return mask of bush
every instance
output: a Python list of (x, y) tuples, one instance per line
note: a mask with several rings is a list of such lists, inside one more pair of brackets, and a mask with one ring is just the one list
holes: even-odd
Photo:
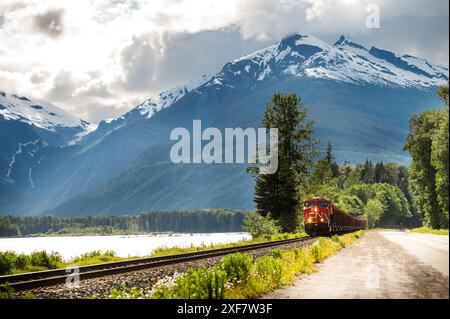
[(246, 232), (250, 234), (254, 238), (265, 236), (270, 236), (275, 235), (280, 233), (281, 227), (277, 226), (276, 222), (268, 216), (262, 216), (256, 212), (252, 212), (245, 218), (244, 223), (242, 229)]
[(259, 279), (263, 280), (267, 286), (269, 286), (271, 290), (278, 287), (281, 285), (283, 277), (282, 265), (279, 259), (267, 256), (257, 258), (255, 262), (255, 267), (256, 273)]
[(335, 235), (331, 237), (332, 241), (340, 245), (341, 245), (342, 248), (345, 248), (346, 247), (346, 243), (343, 241), (342, 241), (341, 237), (337, 236), (339, 235)]
[(321, 251), (321, 247), (317, 244), (315, 244), (309, 247), (309, 248), (311, 255), (313, 258), (314, 262), (319, 262), (321, 259), (322, 252)]
[(250, 270), (253, 262), (253, 258), (251, 256), (239, 253), (235, 253), (237, 254), (232, 254), (224, 257), (218, 266), (221, 269), (226, 273), (227, 277), (230, 282), (243, 282), (247, 280), (249, 276)]
[(17, 256), (15, 262), (15, 268), (18, 269), (26, 269), (31, 263), (29, 255), (21, 254)]
[(156, 289), (151, 298), (160, 299), (224, 299), (225, 284), (227, 280), (227, 274), (222, 270), (217, 268), (209, 269), (202, 267), (195, 269), (191, 269), (183, 276), (178, 278), (174, 286), (170, 287), (160, 287)]
[(0, 252), (0, 275), (3, 275), (10, 274), (15, 267), (15, 261), (16, 257), (15, 253), (8, 251), (4, 252)]
[(31, 254), (30, 259), (31, 266), (42, 267), (49, 269), (54, 269), (58, 268), (58, 264), (62, 262), (62, 258), (60, 254), (55, 252), (53, 252), (49, 254), (45, 251), (36, 251)]

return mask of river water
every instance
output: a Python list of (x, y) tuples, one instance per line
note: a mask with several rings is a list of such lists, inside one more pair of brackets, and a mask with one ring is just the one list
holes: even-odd
[(13, 238), (0, 238), (0, 251), (13, 251), (17, 253), (31, 253), (39, 250), (52, 251), (60, 253), (64, 260), (69, 260), (74, 257), (89, 252), (96, 250), (113, 250), (117, 255), (122, 257), (135, 256), (146, 256), (156, 249), (162, 247), (185, 247), (236, 242), (245, 239), (247, 240), (251, 238), (247, 233), (210, 233), (208, 234), (163, 234), (141, 235), (119, 236), (95, 236), (39, 237)]

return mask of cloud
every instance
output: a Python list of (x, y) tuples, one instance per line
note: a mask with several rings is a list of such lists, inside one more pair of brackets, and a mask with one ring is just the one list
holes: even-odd
[(63, 32), (63, 21), (64, 9), (53, 9), (41, 14), (37, 14), (33, 19), (35, 27), (37, 31), (42, 32), (52, 37), (56, 37), (60, 36)]
[[(266, 46), (293, 32), (312, 33), (332, 44), (342, 33), (367, 46), (375, 46), (430, 59), (433, 63), (448, 64), (448, 0), (442, 0), (245, 0), (121, 0), (65, 1), (1, 0), (0, 5), (0, 49), (0, 89), (46, 100), (95, 122), (102, 118), (118, 115), (150, 96), (203, 75), (217, 72), (227, 62)], [(367, 29), (365, 24), (367, 4), (378, 4), (381, 14), (381, 29)]]
[(139, 37), (133, 37), (130, 43), (125, 47), (121, 53), (120, 61), (122, 66), (123, 76), (122, 82), (125, 87), (133, 91), (148, 91), (156, 77), (157, 67), (158, 61), (163, 54), (163, 45), (157, 36), (148, 35), (144, 35)]

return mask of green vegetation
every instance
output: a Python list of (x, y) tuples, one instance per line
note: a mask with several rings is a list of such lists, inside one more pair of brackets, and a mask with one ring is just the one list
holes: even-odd
[[(397, 164), (381, 162), (374, 164), (369, 160), (361, 164), (353, 164), (346, 162), (341, 165), (337, 164), (334, 158), (332, 145), (329, 141), (323, 156), (317, 160), (315, 146), (317, 141), (312, 138), (312, 122), (306, 122), (307, 110), (295, 95), (275, 94), (266, 108), (262, 125), (267, 128), (279, 127), (279, 169), (274, 175), (256, 175), (255, 197), (254, 201), (257, 208), (257, 213), (251, 213), (244, 222), (244, 230), (257, 237), (267, 234), (272, 235), (279, 231), (278, 226), (283, 231), (292, 232), (302, 230), (302, 200), (312, 197), (327, 197), (339, 208), (358, 217), (367, 218), (371, 228), (380, 227), (416, 227), (420, 225), (420, 210), (417, 205), (413, 205), (413, 197), (410, 192), (411, 187), (408, 167)], [(448, 143), (442, 142), (444, 134), (441, 134), (439, 146), (443, 145), (433, 158), (440, 163), (442, 173), (439, 178), (441, 194), (441, 202), (446, 203), (448, 212), (448, 199), (444, 190), (446, 176), (448, 176), (448, 161), (441, 160), (448, 155)], [(249, 171), (255, 173), (258, 167), (250, 167)], [(439, 199), (436, 194), (436, 204)]]
[(141, 290), (124, 287), (120, 290), (112, 290), (109, 298), (134, 298), (175, 299), (246, 299), (259, 297), (283, 286), (293, 284), (297, 276), (303, 273), (311, 273), (316, 271), (315, 263), (320, 262), (346, 246), (352, 243), (362, 235), (365, 231), (360, 231), (356, 233), (333, 237), (333, 239), (321, 238), (312, 246), (284, 251), (274, 250), (272, 256), (263, 256), (255, 259), (249, 255), (239, 253), (226, 256), (220, 262), (209, 269), (202, 267), (191, 269), (184, 274), (169, 280), (164, 279), (153, 287), (152, 293), (146, 294)]
[(232, 243), (212, 245), (208, 245), (185, 247), (174, 247), (166, 248), (164, 247), (158, 248), (152, 252), (151, 257), (163, 256), (168, 255), (187, 253), (206, 250), (215, 249), (235, 247), (246, 245), (259, 243), (271, 241), (275, 241), (306, 237), (307, 235), (305, 232), (290, 234), (292, 233), (280, 233), (272, 235), (267, 235), (265, 234), (259, 237), (255, 237), (250, 240), (244, 240)]
[(242, 229), (246, 232), (250, 234), (254, 238), (256, 238), (268, 235), (276, 235), (280, 233), (281, 229), (271, 217), (269, 213), (266, 217), (255, 212), (251, 212), (246, 218), (243, 225)]
[(0, 236), (10, 237), (19, 235), (21, 233), (20, 232), (17, 225), (12, 223), (11, 222), (8, 218), (2, 217), (0, 215)]
[(245, 254), (237, 253), (235, 254), (229, 255), (222, 259), (219, 268), (225, 272), (227, 277), (230, 282), (234, 283), (241, 282), (245, 282), (248, 278), (250, 273), (253, 260), (251, 256)]
[(212, 270), (202, 266), (198, 268), (188, 270), (186, 274), (178, 278), (173, 286), (169, 287), (165, 286), (159, 286), (152, 295), (153, 299), (224, 299), (225, 286), (227, 279), (227, 275), (224, 271), (217, 267), (213, 267)]
[(303, 198), (316, 197), (327, 197), (339, 208), (356, 216), (367, 218), (371, 228), (378, 227), (393, 227), (412, 224), (417, 226), (417, 219), (410, 205), (407, 177), (407, 169), (403, 166), (391, 163), (387, 164), (379, 163), (373, 165), (369, 160), (362, 164), (355, 164), (345, 163), (340, 166), (334, 162), (332, 152), (330, 143), (325, 158), (317, 161), (309, 177)]
[(52, 235), (109, 235), (142, 234), (154, 232), (173, 232), (200, 233), (223, 232), (239, 232), (247, 213), (242, 211), (236, 211), (225, 209), (204, 209), (206, 210), (177, 212), (152, 212), (134, 216), (96, 216), (74, 217), (56, 217), (50, 216), (28, 217), (18, 217), (14, 216), (0, 217), (0, 237), (11, 236), (26, 236), (39, 234)]
[(0, 252), (0, 275), (44, 270), (60, 268), (63, 264), (61, 256), (57, 253), (52, 252), (50, 254), (44, 251), (36, 251), (29, 255), (23, 254), (15, 254), (17, 253), (6, 251), (8, 252)]
[(28, 272), (47, 270), (51, 269), (64, 268), (70, 265), (74, 265), (83, 266), (123, 260), (134, 259), (138, 257), (131, 257), (127, 258), (117, 257), (114, 252), (110, 251), (103, 252), (99, 251), (95, 251), (81, 255), (67, 262), (62, 260), (60, 254), (54, 252), (50, 253), (43, 251), (37, 251), (30, 254), (17, 254), (13, 252), (7, 251), (5, 252), (0, 252), (0, 275), (14, 274)]
[(83, 254), (73, 259), (70, 264), (74, 264), (80, 266), (84, 266), (104, 263), (111, 262), (126, 260), (140, 258), (138, 257), (131, 257), (125, 258), (116, 256), (115, 252), (113, 251), (107, 251), (103, 252), (99, 251), (94, 251), (92, 252)]
[(435, 109), (411, 116), (410, 121), (410, 132), (404, 147), (412, 155), (412, 163), (410, 169), (410, 181), (414, 201), (414, 205), (422, 216), (424, 226), (436, 229), (443, 228), (448, 229), (449, 225), (449, 155), (448, 151), (449, 143), (449, 97), (448, 86), (439, 88), (438, 95), (443, 102), (445, 107), (439, 109)]
[(423, 228), (418, 228), (410, 230), (410, 232), (417, 233), (427, 234), (442, 235), (449, 235), (449, 230), (429, 229), (431, 228), (421, 227)]
[(34, 294), (28, 293), (23, 295), (17, 296), (14, 293), (14, 289), (7, 283), (5, 284), (0, 285), (0, 300), (3, 299), (36, 299), (36, 297)]
[(248, 171), (256, 174), (255, 195), (254, 200), (258, 213), (263, 216), (271, 215), (284, 232), (295, 232), (301, 224), (301, 220), (298, 210), (300, 203), (299, 191), (302, 187), (312, 162), (311, 156), (314, 152), (317, 141), (312, 138), (312, 122), (306, 120), (308, 111), (295, 94), (284, 95), (276, 92), (266, 107), (262, 124), (267, 129), (278, 128), (278, 170), (272, 174), (260, 174), (257, 166), (250, 167)]

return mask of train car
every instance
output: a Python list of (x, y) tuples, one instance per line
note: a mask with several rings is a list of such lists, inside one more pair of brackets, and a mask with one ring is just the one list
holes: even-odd
[(305, 232), (309, 235), (318, 235), (320, 234), (325, 235), (339, 232), (354, 231), (367, 228), (367, 220), (355, 217), (346, 213), (338, 208), (327, 198), (312, 198), (304, 201), (304, 220)]

